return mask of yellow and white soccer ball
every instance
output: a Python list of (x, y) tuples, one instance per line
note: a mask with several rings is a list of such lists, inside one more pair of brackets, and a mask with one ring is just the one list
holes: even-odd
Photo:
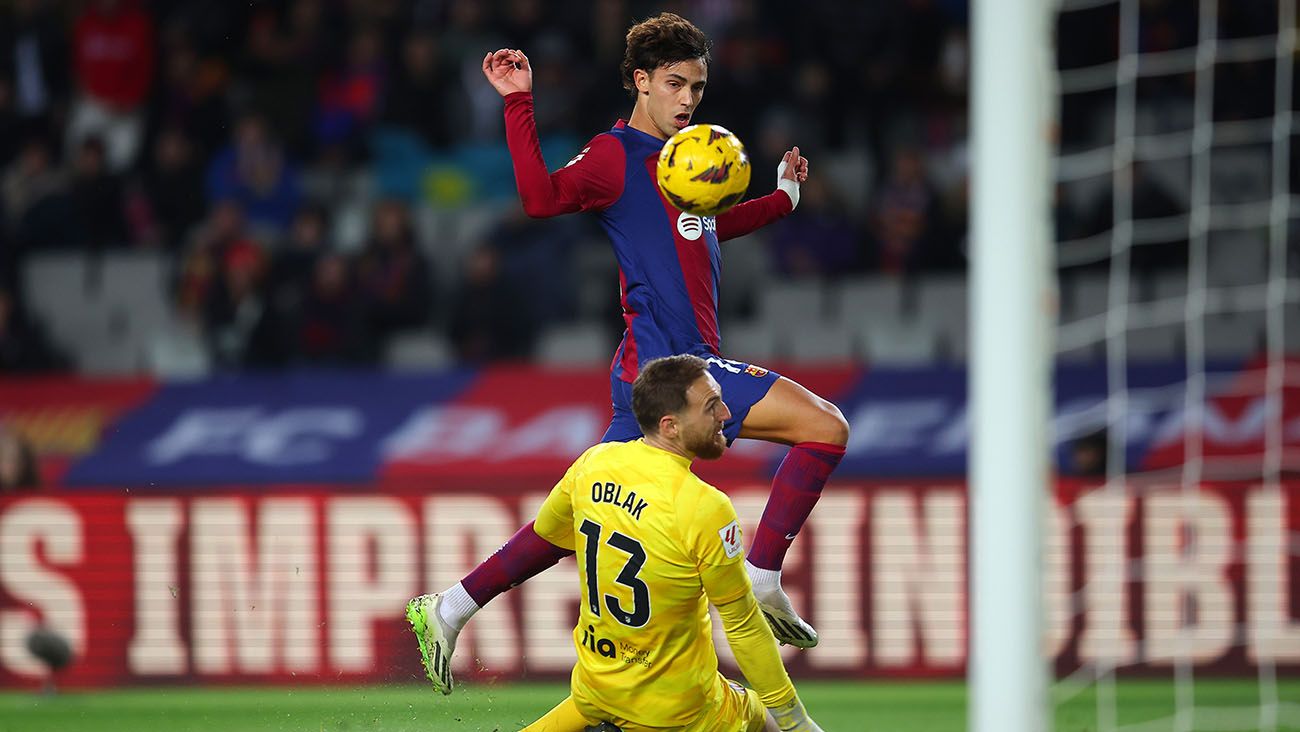
[(680, 210), (703, 217), (717, 216), (732, 207), (744, 197), (750, 180), (750, 163), (743, 145), (737, 136), (719, 125), (695, 124), (684, 128), (667, 141), (658, 159), (656, 170), (657, 183), (664, 196)]

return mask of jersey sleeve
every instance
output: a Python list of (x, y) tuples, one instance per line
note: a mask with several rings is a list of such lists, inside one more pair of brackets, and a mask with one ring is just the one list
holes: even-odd
[(744, 202), (733, 207), (716, 218), (717, 230), (717, 237), (720, 242), (746, 235), (787, 215), (793, 210), (792, 201), (784, 191), (776, 190), (770, 194)]
[(709, 488), (707, 493), (701, 495), (699, 503), (688, 512), (679, 512), (679, 519), (685, 518), (689, 523), (685, 537), (688, 551), (695, 560), (707, 595), (713, 604), (720, 605), (749, 593), (752, 588), (743, 567), (743, 537), (734, 508), (727, 496)]
[(687, 537), (700, 568), (701, 583), (710, 602), (717, 607), (724, 631), (742, 672), (765, 706), (779, 706), (795, 699), (796, 692), (782, 663), (774, 636), (757, 605), (743, 561), (743, 542), (734, 507), (726, 496), (715, 490), (708, 490), (693, 509), (692, 533)]
[(576, 551), (573, 527), (572, 491), (576, 476), (587, 456), (585, 452), (579, 459), (572, 464), (561, 479), (553, 488), (539, 509), (534, 526), (534, 531), (549, 543), (569, 551)]
[(583, 211), (604, 209), (617, 201), (623, 192), (626, 156), (621, 143), (608, 134), (597, 135), (564, 167), (553, 173), (548, 172), (541, 150), (534, 115), (533, 98), (530, 92), (515, 92), (505, 98), (505, 120), (507, 144), (514, 168), (517, 186), (525, 212), (531, 217), (540, 218)]
[[(723, 603), (715, 602), (727, 639), (742, 673), (766, 707), (778, 707), (789, 703), (796, 698), (796, 691), (783, 665), (775, 638), (751, 592), (747, 592), (737, 598)], [(743, 567), (736, 566), (733, 571), (746, 575)]]

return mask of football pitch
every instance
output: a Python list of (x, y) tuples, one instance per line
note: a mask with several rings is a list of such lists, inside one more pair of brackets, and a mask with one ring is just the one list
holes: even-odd
[[(194, 732), (216, 730), (236, 732), (356, 732), (372, 730), (399, 732), (519, 730), (563, 698), (568, 686), (558, 683), (532, 684), (468, 685), (446, 698), (421, 685), (246, 688), (214, 687), (157, 687), (47, 695), (26, 692), (0, 691), (0, 732), (62, 732), (84, 730), (99, 732)], [(903, 730), (909, 732), (959, 732), (965, 729), (966, 687), (960, 682), (803, 682), (797, 684), (808, 709), (827, 732), (862, 732), (870, 730)], [(1169, 717), (1175, 709), (1174, 685), (1168, 680), (1121, 681), (1118, 694), (1118, 722), (1122, 725)], [(1196, 703), (1208, 707), (1257, 705), (1258, 689), (1254, 680), (1199, 680), (1195, 685)], [(1086, 691), (1056, 708), (1057, 732), (1083, 732), (1096, 729), (1096, 701), (1091, 691)], [(1278, 696), (1283, 702), (1300, 703), (1300, 679), (1279, 679)], [(1172, 722), (1149, 729), (1174, 729)]]

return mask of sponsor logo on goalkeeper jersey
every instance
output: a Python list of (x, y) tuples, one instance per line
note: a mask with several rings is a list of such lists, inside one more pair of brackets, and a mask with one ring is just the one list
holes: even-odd
[(615, 643), (609, 639), (598, 637), (593, 625), (588, 625), (583, 631), (583, 636), (580, 646), (585, 649), (596, 653), (607, 658), (615, 658), (617, 655)]
[(616, 643), (610, 639), (599, 636), (594, 625), (589, 624), (584, 630), (579, 647), (588, 652), (593, 652), (605, 658), (620, 658), (626, 664), (636, 664), (649, 668), (654, 664), (650, 659), (650, 651), (626, 642)]

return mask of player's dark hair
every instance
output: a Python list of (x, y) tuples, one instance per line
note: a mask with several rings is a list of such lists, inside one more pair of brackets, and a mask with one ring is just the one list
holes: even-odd
[(687, 392), (691, 385), (708, 371), (706, 361), (696, 356), (687, 354), (658, 358), (644, 364), (633, 384), (632, 393), (632, 409), (643, 434), (657, 434), (660, 419), (665, 415), (681, 412), (687, 406)]
[(634, 70), (641, 69), (650, 72), (661, 67), (689, 60), (702, 59), (707, 66), (710, 60), (711, 42), (701, 30), (689, 21), (673, 13), (665, 12), (634, 25), (627, 31), (625, 56), (620, 66), (623, 85), (635, 99), (636, 93)]

